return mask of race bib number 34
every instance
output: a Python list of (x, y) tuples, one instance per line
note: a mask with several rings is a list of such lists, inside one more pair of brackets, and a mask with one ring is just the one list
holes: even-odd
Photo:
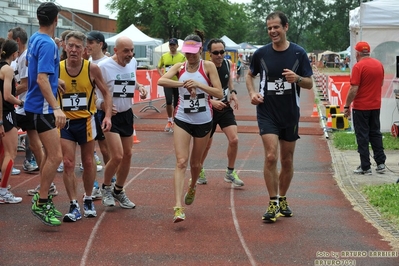
[(290, 94), (292, 90), (291, 89), (291, 84), (284, 79), (282, 78), (278, 78), (268, 77), (267, 80), (267, 94), (270, 95), (277, 95)]
[(195, 113), (207, 111), (206, 110), (205, 94), (203, 93), (200, 94), (197, 94), (195, 98), (191, 98), (191, 95), (184, 95), (184, 113)]
[(113, 93), (113, 97), (122, 98), (133, 98), (134, 96), (135, 85), (135, 81), (133, 80), (115, 80)]

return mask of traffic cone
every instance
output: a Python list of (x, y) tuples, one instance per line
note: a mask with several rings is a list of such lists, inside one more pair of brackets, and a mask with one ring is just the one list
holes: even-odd
[(326, 126), (329, 128), (332, 128), (332, 120), (330, 112), (328, 115), (327, 124)]
[(311, 117), (319, 117), (318, 110), (317, 111), (317, 106), (318, 105), (314, 104), (313, 111)]
[(133, 132), (133, 143), (136, 144), (140, 143), (140, 142), (137, 137), (135, 127), (133, 126), (134, 131)]

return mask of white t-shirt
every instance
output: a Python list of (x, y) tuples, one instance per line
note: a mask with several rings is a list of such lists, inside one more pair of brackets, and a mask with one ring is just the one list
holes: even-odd
[[(28, 76), (28, 68), (26, 65), (26, 58), (27, 50), (25, 50), (18, 58), (11, 63), (11, 66), (14, 70), (14, 77), (17, 83), (19, 83), (23, 78), (27, 78)], [(16, 111), (16, 113), (21, 115), (25, 115), (25, 111), (23, 107), (17, 106)], [(26, 97), (26, 92), (22, 92), (18, 97), (20, 100), (25, 101)]]
[[(120, 65), (111, 58), (113, 57), (109, 57), (98, 63), (104, 79), (111, 94), (113, 103), (115, 105), (117, 112), (124, 112), (131, 108), (133, 104), (134, 98), (134, 94), (136, 87), (136, 78), (137, 62), (135, 58), (132, 58), (131, 62), (124, 67)], [(96, 96), (100, 97), (100, 93)]]
[[(99, 110), (101, 110), (101, 104), (103, 101), (103, 96), (101, 92), (98, 88), (99, 87), (95, 86), (95, 93), (97, 97), (96, 102), (96, 108)], [(94, 61), (90, 55), (89, 62), (90, 62), (94, 63), (98, 65), (98, 63), (108, 58), (108, 57), (104, 55), (104, 56), (99, 59), (95, 60)]]

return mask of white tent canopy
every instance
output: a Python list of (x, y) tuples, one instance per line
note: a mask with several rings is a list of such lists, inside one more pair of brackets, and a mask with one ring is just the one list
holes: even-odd
[(335, 52), (327, 50), (328, 51), (321, 52), (323, 53), (318, 54), (318, 61), (321, 61), (323, 57), (323, 56), (333, 54), (335, 56), (339, 56), (339, 54)]
[[(398, 0), (378, 0), (375, 1), (363, 3), (358, 7), (350, 11), (349, 25), (350, 29), (350, 40), (351, 54), (354, 54), (354, 48), (357, 42), (362, 41), (367, 41), (370, 45), (372, 51), (379, 45), (384, 42), (391, 41), (399, 41), (399, 7)], [(351, 60), (351, 64), (355, 64), (355, 60)]]
[(241, 46), (236, 43), (230, 39), (230, 38), (225, 35), (224, 36), (220, 38), (225, 42), (226, 48), (225, 46), (226, 50), (236, 50), (241, 49)]
[(134, 45), (151, 46), (156, 46), (162, 43), (162, 42), (156, 39), (152, 38), (145, 34), (132, 24), (127, 28), (118, 34), (112, 37), (105, 39), (108, 45), (115, 45), (115, 40), (122, 36), (126, 36), (130, 38), (133, 41)]
[(397, 0), (377, 0), (370, 2), (362, 3), (361, 6), (350, 11), (350, 17), (349, 26), (350, 28), (366, 26), (373, 26), (371, 27), (380, 26), (399, 26), (399, 18), (398, 20), (399, 12), (399, 6)]
[(376, 1), (361, 3), (360, 7), (350, 11), (349, 28), (350, 26), (350, 43), (352, 59), (351, 62), (351, 68), (357, 62), (354, 59), (355, 52), (354, 48), (357, 42), (361, 41), (365, 41), (369, 43), (371, 50), (371, 56), (379, 60), (384, 65), (385, 75), (384, 84), (382, 94), (382, 103), (380, 116), (381, 122), (381, 131), (386, 132), (390, 131), (393, 121), (399, 121), (399, 113), (397, 107), (399, 100), (395, 100), (395, 95), (394, 90), (399, 89), (399, 83), (393, 82), (396, 74), (396, 58), (399, 54), (399, 7), (398, 0), (378, 0)]

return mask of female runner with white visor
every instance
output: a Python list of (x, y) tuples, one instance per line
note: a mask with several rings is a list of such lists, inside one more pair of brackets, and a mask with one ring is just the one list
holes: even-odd
[[(179, 100), (177, 108), (175, 109), (174, 124), (174, 144), (176, 159), (176, 163), (174, 177), (174, 182), (176, 203), (174, 209), (174, 223), (185, 220), (184, 208), (182, 206), (182, 197), (184, 189), (184, 179), (190, 154), (190, 144), (192, 138), (193, 144), (191, 152), (190, 165), (191, 178), (189, 182), (188, 192), (184, 195), (184, 201), (186, 205), (191, 205), (194, 201), (196, 189), (196, 182), (202, 167), (201, 160), (209, 138), (212, 127), (212, 106), (210, 102), (210, 96), (220, 98), (224, 97), (216, 66), (210, 61), (201, 60), (201, 55), (203, 48), (203, 41), (204, 37), (202, 32), (198, 31), (186, 37), (182, 47), (182, 51), (186, 57), (186, 62), (176, 64), (166, 73), (159, 80), (157, 85), (171, 88), (178, 87), (179, 93)], [(176, 74), (178, 77), (178, 81), (171, 80)]]

